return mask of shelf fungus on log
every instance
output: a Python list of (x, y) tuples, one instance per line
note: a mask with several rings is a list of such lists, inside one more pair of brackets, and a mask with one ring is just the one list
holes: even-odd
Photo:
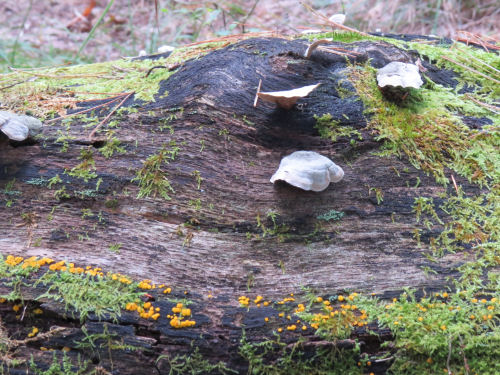
[(291, 185), (304, 190), (310, 190), (318, 192), (325, 190), (331, 182), (338, 182), (343, 178), (344, 174), (343, 169), (326, 157), (312, 151), (296, 151), (282, 159), (278, 169), (269, 181), (273, 183), (279, 180), (284, 181)]
[(24, 115), (18, 115), (10, 112), (4, 111), (0, 111), (0, 130), (10, 139), (16, 141), (23, 141), (29, 137), (38, 134), (41, 129), (42, 125), (41, 121), (33, 117)]
[(378, 85), (380, 88), (387, 86), (418, 89), (422, 86), (423, 82), (419, 73), (418, 65), (399, 62), (392, 62), (377, 71), (377, 79)]
[(267, 92), (262, 92), (258, 91), (257, 94), (258, 97), (266, 101), (276, 103), (280, 107), (289, 110), (294, 106), (298, 99), (308, 96), (310, 93), (320, 85), (320, 83), (317, 84), (306, 86), (299, 88), (285, 91)]
[(419, 73), (419, 69), (417, 65), (400, 62), (392, 62), (377, 71), (377, 82), (380, 89), (384, 96), (388, 99), (397, 102), (401, 102), (405, 100), (413, 89), (418, 89), (422, 86), (423, 82)]

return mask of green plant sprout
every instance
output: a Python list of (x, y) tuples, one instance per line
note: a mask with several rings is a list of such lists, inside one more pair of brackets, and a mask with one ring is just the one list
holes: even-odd
[(137, 197), (142, 198), (151, 196), (155, 197), (158, 195), (167, 200), (171, 199), (168, 192), (175, 193), (167, 177), (167, 173), (162, 169), (170, 163), (170, 161), (174, 160), (180, 148), (175, 145), (175, 142), (170, 142), (171, 150), (165, 144), (157, 153), (150, 156), (148, 158), (143, 164), (142, 168), (137, 173), (136, 177), (131, 181), (138, 181), (140, 190)]

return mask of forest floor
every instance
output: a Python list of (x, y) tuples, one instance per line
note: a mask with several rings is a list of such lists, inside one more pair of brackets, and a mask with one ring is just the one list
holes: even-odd
[[(142, 50), (152, 54), (160, 45), (171, 45), (176, 46), (243, 32), (270, 31), (287, 34), (296, 34), (306, 29), (317, 28), (318, 18), (306, 10), (298, 1), (287, 0), (217, 1), (183, 1), (159, 0), (158, 24), (156, 20), (154, 1), (115, 0), (106, 15), (86, 46), (82, 48), (91, 28), (105, 11), (108, 1), (98, 0), (92, 10), (90, 22), (73, 22), (76, 16), (83, 13), (91, 1), (86, 0), (46, 1), (35, 1), (29, 0), (0, 2), (0, 72), (8, 70), (8, 66), (21, 67), (32, 67), (63, 64), (70, 62), (86, 62), (105, 61), (127, 56), (135, 56)], [(335, 0), (315, 0), (308, 3), (321, 13), (328, 16), (338, 13), (347, 13), (346, 25), (365, 31), (374, 31), (421, 34), (433, 34), (456, 38), (460, 29), (497, 38), (500, 11), (495, 0), (472, 2), (463, 2), (455, 0), (437, 0), (421, 2), (394, 0), (387, 1), (369, 0), (339, 1)]]

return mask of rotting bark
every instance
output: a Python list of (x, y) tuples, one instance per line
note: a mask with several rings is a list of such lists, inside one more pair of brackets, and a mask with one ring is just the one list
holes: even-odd
[[(384, 42), (359, 42), (348, 45), (335, 44), (359, 54), (356, 60), (316, 51), (309, 60), (303, 57), (307, 42), (276, 39), (250, 39), (213, 52), (200, 59), (188, 61), (163, 84), (153, 104), (129, 100), (124, 105), (137, 108), (139, 112), (121, 115), (114, 135), (126, 150), (107, 159), (98, 152), (108, 141), (99, 131), (89, 143), (90, 129), (75, 120), (68, 129), (68, 152), (61, 152), (58, 130), (65, 128), (58, 123), (44, 127), (42, 141), (19, 144), (3, 142), (0, 146), (0, 183), (2, 187), (15, 178), (15, 189), (22, 192), (10, 207), (1, 210), (0, 249), (3, 255), (46, 256), (58, 260), (65, 259), (79, 265), (93, 265), (134, 277), (174, 286), (176, 298), (190, 298), (197, 327), (177, 330), (170, 327), (165, 317), (155, 322), (139, 319), (135, 313), (124, 312), (117, 322), (103, 322), (92, 316), (82, 325), (56, 304), (41, 300), (44, 318), (27, 318), (31, 325), (65, 327), (49, 338), (17, 347), (15, 358), (35, 356), (37, 363), (51, 363), (52, 354), (38, 350), (41, 346), (59, 350), (69, 346), (72, 360), (80, 355), (114, 374), (168, 374), (168, 361), (155, 362), (160, 355), (173, 356), (191, 352), (195, 346), (212, 362), (221, 360), (242, 374), (248, 369), (237, 353), (243, 327), (249, 341), (259, 342), (275, 327), (264, 323), (264, 317), (277, 313), (273, 308), (237, 308), (237, 296), (257, 293), (274, 300), (307, 287), (324, 296), (348, 290), (372, 292), (392, 298), (404, 285), (428, 290), (441, 289), (463, 258), (460, 254), (449, 254), (432, 264), (423, 254), (426, 248), (414, 240), (415, 216), (412, 206), (416, 197), (424, 195), (438, 200), (445, 188), (403, 159), (375, 155), (381, 145), (366, 126), (363, 104), (346, 78), (349, 64), (369, 62), (377, 68), (391, 61), (412, 61), (410, 54)], [(273, 185), (269, 181), (281, 158), (297, 150), (312, 150), (328, 157), (345, 169), (345, 179), (320, 193), (305, 192), (284, 184)], [(138, 199), (139, 185), (132, 180), (147, 158), (164, 146), (180, 148), (177, 155), (164, 169), (174, 191), (169, 201), (158, 196)], [(321, 82), (321, 86), (288, 112), (261, 101), (255, 109), (253, 102), (259, 79), (263, 80), (262, 91), (285, 90)], [(340, 126), (350, 126), (359, 131), (364, 139), (353, 142), (342, 136), (334, 143), (319, 136), (314, 115), (320, 116), (329, 112)], [(117, 341), (140, 348), (136, 350), (76, 347), (85, 337), (82, 326), (90, 333), (110, 332)], [(81, 150), (92, 150), (97, 176), (87, 182), (63, 173), (79, 164)], [(380, 352), (379, 342), (390, 335), (383, 330), (380, 338), (370, 335), (365, 327), (352, 334), (366, 343), (361, 349), (369, 353)], [(11, 334), (28, 323), (17, 320), (9, 305), (1, 305), (3, 322)], [(334, 223), (320, 223), (317, 217), (331, 210), (342, 211), (346, 216)], [(50, 179), (57, 175), (64, 181), (52, 188), (27, 183), (36, 178)], [(169, 311), (176, 304), (151, 291), (161, 311)], [(331, 346), (310, 334), (306, 334), (306, 349)], [(41, 304), (32, 300), (37, 294), (32, 288), (23, 288), (23, 298), (32, 308)], [(65, 185), (69, 198), (56, 199), (53, 192)], [(466, 191), (478, 189), (464, 180), (458, 181)], [(383, 362), (372, 370), (382, 374), (389, 363)], [(424, 265), (439, 272), (431, 275), (423, 273)], [(297, 337), (287, 333), (285, 342), (295, 342)], [(424, 62), (440, 80), (438, 69)], [(29, 223), (20, 214), (33, 213)], [(116, 253), (109, 249), (116, 244), (120, 245)], [(4, 285), (0, 291), (7, 294), (10, 288)], [(423, 243), (431, 232), (422, 234)], [(4, 207), (9, 197), (0, 202)]]

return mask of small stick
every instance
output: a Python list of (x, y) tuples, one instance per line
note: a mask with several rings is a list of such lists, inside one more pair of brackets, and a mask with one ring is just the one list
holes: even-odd
[(108, 101), (107, 102), (97, 106), (84, 110), (66, 115), (63, 115), (53, 119), (45, 121), (45, 123), (50, 123), (55, 122), (62, 119), (76, 115), (88, 112), (94, 110), (112, 103), (116, 101), (117, 101), (123, 97), (123, 95), (120, 95), (112, 100)]
[(256, 107), (257, 105), (258, 99), (259, 99), (258, 95), (260, 92), (262, 82), (262, 78), (261, 80), (260, 78), (259, 83), (255, 97), (253, 107)]
[(37, 79), (37, 77), (32, 77), (28, 79), (23, 81), (19, 81), (12, 84), (6, 86), (0, 87), (0, 91), (13, 87), (17, 85), (22, 84), (24, 83), (33, 81)]
[(322, 39), (314, 42), (310, 45), (308, 47), (304, 55), (305, 58), (310, 58), (311, 55), (314, 50), (321, 44), (331, 43), (333, 41), (326, 39)]
[(29, 306), (25, 305), (23, 309), (22, 315), (21, 316), (20, 321), (23, 321), (27, 307)]
[(450, 337), (449, 345), (448, 350), (448, 354), (447, 358), (446, 365), (448, 371), (448, 375), (452, 375), (452, 371), (450, 369), (450, 363), (452, 351), (452, 337)]
[(59, 75), (61, 76), (56, 75), (44, 74), (34, 73), (26, 70), (15, 68), (9, 66), (9, 69), (13, 71), (19, 72), (38, 77), (45, 78), (63, 79), (84, 78), (91, 78), (114, 79), (121, 79), (121, 77), (106, 76), (98, 75), (101, 74), (105, 74), (104, 72), (96, 74), (92, 74), (72, 75)]
[(500, 108), (490, 104), (484, 103), (474, 98), (468, 94), (465, 94), (465, 95), (468, 99), (485, 108), (497, 114), (499, 114), (500, 112)]
[(94, 129), (89, 135), (89, 141), (92, 141), (92, 138), (97, 131), (111, 116), (133, 93), (134, 95), (134, 92), (130, 92), (132, 93), (127, 94), (119, 104), (102, 120)]
[(460, 48), (457, 47), (458, 50), (462, 53), (467, 55), (467, 58), (470, 58), (475, 61), (486, 66), (495, 72), (495, 73), (500, 74), (500, 70), (497, 69), (483, 61), (471, 55), (464, 50)]
[(456, 183), (455, 179), (453, 175), (451, 175), (451, 177), (454, 187), (456, 191), (457, 195), (459, 195), (459, 192), (458, 187)]
[(334, 48), (324, 47), (320, 47), (316, 48), (320, 51), (321, 51), (338, 55), (343, 56), (347, 56), (352, 58), (356, 58), (356, 55), (352, 54), (348, 52), (340, 51)]
[(462, 67), (474, 73), (478, 74), (487, 79), (489, 79), (495, 82), (500, 84), (500, 80), (497, 80), (487, 75), (480, 72), (475, 69), (471, 68), (470, 67), (460, 63), (444, 55), (440, 57), (442, 58), (453, 63)]
[(175, 63), (177, 64), (168, 65), (162, 66), (164, 65), (155, 66), (149, 69), (147, 73), (146, 74), (145, 78), (147, 78), (151, 73), (154, 69), (159, 69), (161, 68), (168, 69), (169, 72), (174, 70), (180, 67), (184, 63)]
[(460, 335), (458, 337), (460, 342), (460, 346), (463, 357), (464, 363), (465, 375), (469, 375), (469, 371), (470, 367), (469, 367), (467, 359), (465, 355), (464, 349), (465, 345), (464, 347), (463, 341)]
[(310, 6), (302, 2), (300, 2), (305, 8), (315, 15), (323, 20), (327, 25), (336, 27), (345, 30), (360, 34), (361, 35), (365, 36), (369, 36), (369, 35), (365, 33), (360, 31), (335, 22), (331, 21), (326, 17), (322, 15), (316, 11)]

